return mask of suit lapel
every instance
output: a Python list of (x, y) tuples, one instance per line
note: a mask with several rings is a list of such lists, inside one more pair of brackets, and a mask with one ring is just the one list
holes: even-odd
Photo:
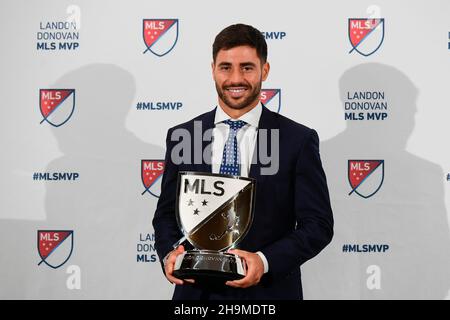
[(263, 105), (258, 127), (257, 138), (253, 155), (252, 163), (250, 168), (249, 177), (254, 178), (259, 182), (260, 182), (266, 178), (266, 176), (261, 174), (261, 169), (262, 165), (260, 159), (259, 151), (260, 147), (260, 141), (261, 135), (260, 133), (262, 129), (267, 130), (267, 141), (262, 141), (261, 143), (268, 143), (267, 150), (268, 154), (271, 154), (271, 148), (270, 129), (279, 129), (279, 125), (276, 118), (276, 114)]
[(212, 155), (212, 146), (211, 141), (212, 143), (211, 137), (212, 131), (209, 131), (209, 141), (203, 141), (203, 137), (206, 137), (205, 134), (206, 131), (214, 128), (214, 124), (216, 109), (217, 107), (211, 111), (206, 113), (201, 121), (202, 121), (202, 154), (208, 146), (208, 149), (203, 158), (203, 153), (202, 155), (202, 160), (201, 164), (195, 165), (197, 167), (197, 171), (211, 173), (212, 171), (211, 161)]

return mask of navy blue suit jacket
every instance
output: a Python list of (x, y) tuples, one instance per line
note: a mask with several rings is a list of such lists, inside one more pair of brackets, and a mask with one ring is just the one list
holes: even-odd
[[(239, 244), (237, 248), (252, 252), (261, 251), (267, 259), (270, 271), (264, 275), (258, 285), (248, 288), (233, 288), (226, 286), (212, 288), (197, 284), (176, 285), (173, 299), (303, 299), (302, 292), (300, 266), (316, 255), (331, 241), (333, 234), (333, 220), (327, 185), (319, 154), (319, 138), (315, 131), (263, 107), (258, 129), (279, 129), (279, 171), (273, 175), (262, 175), (260, 170), (263, 166), (256, 152), (257, 162), (250, 167), (249, 176), (257, 180), (256, 199), (253, 223), (244, 239)], [(170, 156), (172, 149), (178, 142), (170, 139), (173, 130), (179, 128), (187, 129), (194, 138), (194, 121), (201, 121), (203, 132), (214, 127), (215, 109), (168, 130), (165, 169), (162, 180), (161, 193), (153, 221), (156, 249), (161, 261), (172, 248), (172, 245), (182, 237), (175, 215), (175, 203), (178, 172), (183, 171), (211, 172), (211, 165), (204, 162), (192, 165), (194, 158), (194, 148), (191, 152), (191, 164), (174, 164)], [(204, 141), (202, 145), (204, 149), (211, 141)], [(258, 131), (257, 146), (261, 136)], [(195, 142), (191, 141), (192, 148)]]

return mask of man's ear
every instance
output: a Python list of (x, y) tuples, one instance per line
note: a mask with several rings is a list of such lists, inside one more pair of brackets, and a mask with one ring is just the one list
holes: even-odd
[(213, 60), (211, 63), (211, 69), (213, 78), (214, 80), (214, 72), (215, 64)]
[(270, 64), (267, 62), (263, 64), (262, 69), (262, 81), (265, 81), (267, 78), (269, 74), (270, 68)]

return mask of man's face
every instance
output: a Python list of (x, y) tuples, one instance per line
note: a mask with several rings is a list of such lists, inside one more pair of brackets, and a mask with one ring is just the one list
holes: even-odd
[(269, 70), (269, 63), (262, 64), (257, 54), (256, 49), (248, 46), (239, 46), (226, 50), (220, 50), (216, 57), (216, 61), (212, 63), (213, 75), (219, 99), (229, 107), (233, 109), (242, 109), (251, 105), (256, 105), (260, 94), (262, 81), (266, 80)]

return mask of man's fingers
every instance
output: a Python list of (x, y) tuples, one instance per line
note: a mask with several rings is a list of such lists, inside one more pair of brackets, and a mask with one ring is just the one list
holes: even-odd
[(172, 252), (169, 256), (166, 263), (166, 269), (170, 275), (171, 274), (172, 274), (177, 257), (179, 255), (183, 252), (184, 252), (184, 247), (181, 245), (177, 247), (177, 249)]
[(255, 254), (246, 251), (238, 250), (230, 250), (230, 253), (236, 254), (242, 258), (244, 263), (244, 267), (246, 274), (244, 278), (237, 280), (231, 281), (227, 281), (225, 284), (232, 287), (239, 288), (246, 288), (258, 284), (261, 276), (258, 271), (258, 266), (255, 259)]
[(175, 277), (172, 274), (174, 270), (174, 267), (177, 257), (184, 252), (185, 252), (184, 246), (183, 245), (179, 245), (176, 249), (172, 251), (167, 260), (165, 268), (166, 273), (166, 277), (170, 282), (179, 285), (183, 285), (185, 281), (186, 282), (191, 283), (195, 283), (195, 279), (186, 279), (182, 280)]
[(244, 285), (249, 282), (249, 279), (246, 279), (246, 277), (238, 280), (228, 281), (226, 283), (227, 285), (236, 286), (240, 286)]
[(230, 281), (228, 281), (224, 284), (228, 285), (232, 287), (241, 288), (245, 288), (253, 285), (257, 283), (254, 275), (254, 273), (250, 268), (250, 271), (246, 274), (244, 278), (236, 280)]
[(172, 283), (180, 285), (183, 285), (184, 281), (183, 283), (183, 280), (177, 278), (171, 275), (167, 275), (167, 279)]
[(238, 288), (246, 288), (252, 285), (252, 283), (250, 280), (250, 279), (243, 278), (243, 279), (231, 281), (227, 281), (225, 284), (231, 287)]
[(181, 285), (183, 284), (183, 280), (177, 278), (172, 275), (173, 271), (173, 263), (167, 263), (166, 268), (166, 276), (168, 280), (172, 283), (173, 283)]
[(171, 255), (171, 258), (170, 256), (166, 263), (166, 273), (171, 274), (172, 274), (174, 266), (174, 261)]
[(244, 258), (248, 257), (250, 253), (249, 252), (237, 249), (230, 249), (229, 251), (228, 249), (229, 253), (230, 253), (238, 255), (239, 257), (243, 257)]

